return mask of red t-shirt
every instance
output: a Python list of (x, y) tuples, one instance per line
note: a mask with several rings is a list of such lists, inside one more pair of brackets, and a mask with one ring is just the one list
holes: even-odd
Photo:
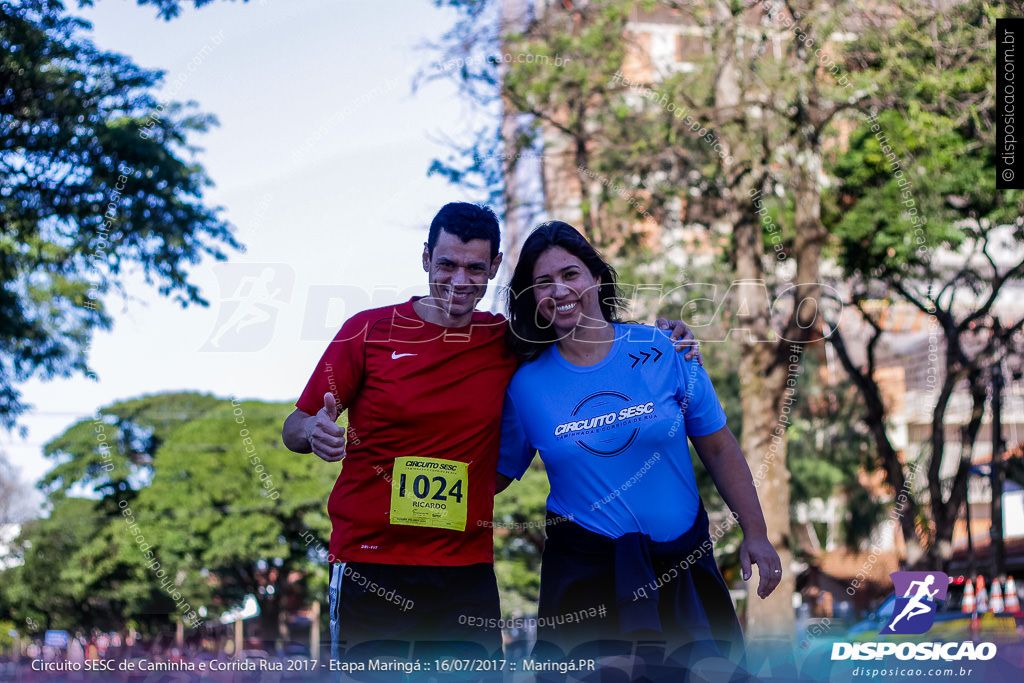
[[(347, 409), (349, 426), (346, 458), (327, 505), (333, 528), (329, 548), (331, 562), (359, 561), (386, 564), (456, 566), (493, 561), (492, 521), (494, 490), (504, 392), (518, 364), (505, 347), (507, 323), (503, 316), (475, 311), (470, 326), (448, 329), (422, 320), (412, 306), (415, 297), (406, 303), (360, 312), (345, 323), (324, 354), (295, 406), (312, 416), (322, 408), (324, 393), (334, 392), (340, 410)], [(397, 500), (403, 505), (464, 507), (464, 530), (392, 522), (391, 511)], [(401, 468), (401, 500), (398, 485), (393, 492), (395, 460), (406, 456), (458, 461), (467, 466), (418, 461)], [(460, 476), (437, 471), (458, 468)], [(458, 485), (457, 478), (465, 478), (465, 486)]]

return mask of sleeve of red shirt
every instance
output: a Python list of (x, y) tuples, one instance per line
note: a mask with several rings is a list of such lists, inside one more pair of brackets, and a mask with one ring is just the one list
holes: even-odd
[(324, 405), (324, 394), (333, 390), (340, 411), (347, 409), (357, 394), (362, 384), (365, 370), (365, 351), (367, 322), (362, 315), (355, 315), (347, 321), (326, 349), (297, 402), (296, 407), (310, 415), (315, 415)]

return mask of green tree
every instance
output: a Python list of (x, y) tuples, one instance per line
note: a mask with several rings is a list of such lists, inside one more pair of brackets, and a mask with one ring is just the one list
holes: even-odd
[[(851, 55), (861, 68), (858, 78), (876, 86), (870, 106), (874, 114), (851, 135), (849, 149), (837, 157), (833, 173), (840, 180), (828, 197), (825, 216), (840, 241), (838, 259), (851, 283), (847, 303), (871, 331), (864, 363), (855, 362), (841, 330), (831, 342), (865, 401), (864, 419), (872, 434), (888, 484), (897, 492), (911, 479), (891, 439), (887, 410), (876, 374), (878, 344), (885, 332), (879, 314), (893, 302), (906, 302), (931, 318), (937, 335), (937, 381), (929, 401), (931, 412), (930, 437), (923, 457), (924, 481), (908, 482), (927, 491), (900, 519), (911, 565), (920, 560), (939, 569), (949, 557), (953, 528), (965, 503), (972, 455), (982, 424), (991, 371), (1007, 353), (1020, 353), (1024, 317), (1006, 304), (1024, 279), (1023, 192), (996, 190), (995, 102), (991, 95), (991, 66), (996, 58), (992, 37), (997, 17), (1017, 15), (1021, 4), (969, 2), (941, 8), (909, 7), (894, 26), (869, 26), (852, 48)], [(965, 387), (972, 407), (959, 444), (947, 441), (950, 401), (961, 386)], [(955, 465), (952, 478), (940, 475), (944, 461)]]
[(133, 620), (150, 635), (183, 618), (182, 603), (207, 607), (211, 619), (241, 604), (245, 595), (254, 594), (261, 604), (260, 635), (270, 640), (283, 639), (286, 614), (281, 603), (297, 588), (302, 601), (304, 584), (320, 585), (326, 572), (325, 558), (314, 555), (311, 539), (326, 541), (330, 528), (325, 502), (339, 469), (312, 456), (295, 456), (280, 443), (280, 426), (292, 406), (254, 401), (236, 402), (201, 394), (176, 393), (129, 400), (104, 408), (97, 417), (77, 423), (47, 446), (46, 452), (60, 463), (40, 486), (48, 495), (49, 516), (25, 524), (14, 546), (23, 564), (0, 573), (11, 619), (20, 624), (30, 620), (40, 628), (94, 627), (114, 630)]
[(189, 278), (189, 268), (203, 257), (225, 258), (222, 248), (240, 248), (228, 225), (219, 216), (219, 210), (203, 204), (203, 190), (211, 184), (188, 141), (216, 121), (175, 102), (159, 103), (154, 94), (163, 73), (140, 68), (124, 56), (100, 50), (88, 40), (88, 23), (68, 16), (56, 0), (31, 0), (17, 4), (4, 0), (0, 4), (0, 282), (0, 424), (10, 429), (26, 409), (17, 386), (29, 379), (89, 374), (88, 348), (94, 330), (110, 328), (112, 320), (102, 303), (102, 294), (123, 288), (125, 273), (137, 267), (161, 294), (172, 296), (183, 305), (207, 304)]
[[(111, 626), (104, 621), (104, 614), (109, 615), (109, 609), (94, 610), (90, 595), (73, 558), (97, 536), (102, 528), (102, 520), (97, 517), (95, 501), (57, 495), (53, 501), (50, 517), (26, 522), (13, 544), (15, 556), (23, 563), (0, 573), (6, 600), (11, 611), (10, 618), (17, 623), (28, 625), (28, 632), (37, 634), (48, 629), (66, 629), (74, 627)], [(70, 573), (79, 573), (77, 580), (71, 580)]]
[[(836, 381), (824, 375), (830, 372), (822, 354), (808, 354), (805, 358), (807, 376), (800, 401), (795, 411), (787, 453), (792, 485), (791, 496), (794, 504), (812, 502), (815, 498), (825, 502), (834, 497), (840, 499), (842, 512), (840, 534), (836, 540), (848, 547), (855, 548), (868, 538), (881, 520), (884, 508), (863, 485), (862, 475), (879, 470), (868, 429), (856, 418), (863, 413), (864, 405), (854, 385), (846, 379)], [(826, 540), (819, 534), (819, 542)]]
[(55, 464), (40, 481), (40, 488), (49, 494), (57, 492), (69, 494), (73, 491), (106, 497), (118, 492), (135, 492), (149, 484), (153, 476), (154, 457), (159, 449), (177, 429), (188, 423), (199, 419), (224, 402), (211, 395), (183, 392), (154, 395), (123, 401), (101, 409), (93, 419), (79, 422), (45, 445), (43, 454)]
[(162, 563), (180, 580), (181, 593), (203, 598), (222, 608), (239, 605), (247, 593), (256, 596), (261, 606), (261, 629), (267, 639), (283, 638), (285, 613), (280, 605), (293, 583), (292, 573), (324, 572), (326, 567), (310, 554), (311, 544), (303, 540), (308, 531), (326, 544), (331, 527), (326, 512), (326, 500), (340, 469), (313, 456), (299, 456), (287, 450), (280, 440), (280, 426), (294, 406), (249, 401), (235, 404), (225, 401), (199, 419), (183, 425), (157, 452), (153, 483), (138, 494), (137, 515), (151, 532)]
[(543, 463), (536, 457), (520, 482), (514, 482), (505, 492), (496, 495), (494, 509), (494, 539), (495, 571), (500, 591), (503, 614), (535, 615), (540, 586), (540, 560), (546, 535), (544, 522), (547, 496), (550, 489)]
[(10, 651), (12, 655), (16, 655), (21, 654), (14, 652), (15, 637), (9, 634), (17, 628), (13, 622), (4, 620), (0, 620), (0, 652), (5, 652)]
[[(157, 9), (159, 16), (166, 20), (170, 20), (176, 17), (180, 14), (182, 4), (188, 5), (188, 0), (150, 0), (136, 0), (139, 6), (152, 6)], [(215, 1), (213, 0), (191, 0), (195, 8), (200, 8)], [(95, 4), (94, 0), (78, 0), (79, 7), (92, 6)], [(240, 0), (244, 3), (250, 0)]]

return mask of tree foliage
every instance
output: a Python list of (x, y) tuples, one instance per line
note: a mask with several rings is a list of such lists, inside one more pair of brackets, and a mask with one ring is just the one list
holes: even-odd
[(540, 560), (546, 535), (545, 520), (546, 500), (550, 489), (543, 463), (536, 457), (520, 482), (514, 482), (505, 492), (496, 495), (494, 509), (494, 538), (495, 570), (501, 595), (502, 612), (507, 615), (534, 615), (539, 596), (540, 582)]
[(103, 409), (91, 420), (81, 421), (45, 445), (43, 454), (56, 463), (40, 481), (40, 488), (50, 494), (75, 492), (90, 495), (108, 496), (117, 493), (137, 492), (152, 481), (154, 455), (175, 431), (187, 423), (203, 417), (223, 401), (212, 396), (186, 392), (147, 396), (120, 402)]
[(240, 248), (228, 225), (219, 216), (219, 209), (203, 204), (203, 191), (212, 183), (196, 160), (190, 138), (214, 125), (215, 119), (176, 102), (159, 103), (154, 94), (163, 73), (141, 68), (124, 56), (98, 49), (88, 38), (88, 23), (66, 15), (62, 3), (51, 0), (31, 0), (22, 3), (0, 2), (0, 252), (0, 423), (11, 428), (26, 407), (16, 386), (29, 379), (89, 374), (88, 348), (94, 330), (110, 328), (111, 318), (101, 302), (105, 292), (122, 289), (128, 272), (138, 269), (161, 294), (172, 296), (183, 305), (206, 303), (189, 277), (189, 269), (203, 257), (224, 258), (223, 248)]
[[(158, 16), (166, 20), (170, 20), (180, 15), (182, 5), (188, 6), (189, 0), (135, 0), (139, 6), (152, 6), (157, 10)], [(195, 8), (200, 8), (215, 1), (213, 0), (191, 0), (192, 3)], [(78, 0), (79, 7), (92, 6), (95, 4), (95, 0)], [(240, 0), (246, 4), (249, 0)], [(259, 4), (264, 4), (265, 0), (261, 0)]]
[[(89, 627), (120, 629), (131, 619), (151, 635), (184, 616), (169, 593), (177, 590), (194, 609), (203, 604), (215, 621), (222, 611), (239, 606), (247, 594), (255, 595), (262, 606), (262, 633), (273, 640), (277, 635), (281, 602), (294, 590), (300, 591), (305, 580), (321, 581), (326, 571), (323, 559), (312, 552), (308, 533), (325, 542), (330, 529), (325, 500), (337, 475), (337, 466), (286, 451), (280, 440), (280, 425), (293, 406), (252, 401), (236, 402), (201, 394), (177, 393), (133, 399), (104, 408), (97, 418), (75, 424), (47, 446), (47, 452), (61, 463), (40, 486), (48, 494), (49, 516), (26, 523), (14, 545), (24, 564), (0, 573), (9, 601), (10, 618), (20, 624), (29, 619), (40, 628)], [(109, 455), (105, 460), (96, 436), (95, 424), (108, 425)]]
[[(939, 569), (948, 557), (953, 528), (965, 502), (974, 445), (981, 429), (992, 368), (1022, 347), (1024, 316), (1010, 303), (1011, 291), (1024, 283), (1024, 192), (996, 190), (995, 102), (991, 92), (991, 67), (996, 56), (992, 38), (996, 17), (1017, 15), (1021, 4), (968, 2), (941, 8), (910, 6), (895, 25), (875, 25), (863, 33), (850, 51), (859, 68), (858, 80), (875, 85), (869, 114), (850, 137), (849, 148), (836, 158), (833, 171), (839, 182), (827, 196), (824, 216), (837, 238), (836, 257), (850, 283), (847, 303), (870, 329), (865, 361), (855, 362), (842, 329), (834, 336), (833, 345), (866, 403), (865, 420), (871, 430), (888, 484), (898, 492), (908, 480), (905, 464), (893, 445), (888, 412), (877, 375), (879, 342), (887, 332), (880, 316), (890, 304), (904, 302), (932, 319), (937, 340), (934, 364), (937, 380), (927, 400), (931, 412), (928, 442), (921, 461), (925, 475), (913, 488), (924, 488), (926, 493), (901, 520), (912, 564), (921, 558), (914, 546), (927, 549), (927, 565)], [(971, 407), (959, 444), (946, 441), (951, 402), (957, 393), (968, 396)], [(943, 475), (944, 463), (952, 464), (953, 476)]]

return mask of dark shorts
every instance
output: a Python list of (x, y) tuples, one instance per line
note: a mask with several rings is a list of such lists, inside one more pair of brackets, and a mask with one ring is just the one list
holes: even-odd
[(330, 586), (332, 653), (333, 659), (352, 662), (387, 657), (426, 661), (439, 657), (455, 657), (463, 659), (487, 659), (501, 656), (500, 604), (493, 564), (437, 567), (350, 562), (332, 565)]

